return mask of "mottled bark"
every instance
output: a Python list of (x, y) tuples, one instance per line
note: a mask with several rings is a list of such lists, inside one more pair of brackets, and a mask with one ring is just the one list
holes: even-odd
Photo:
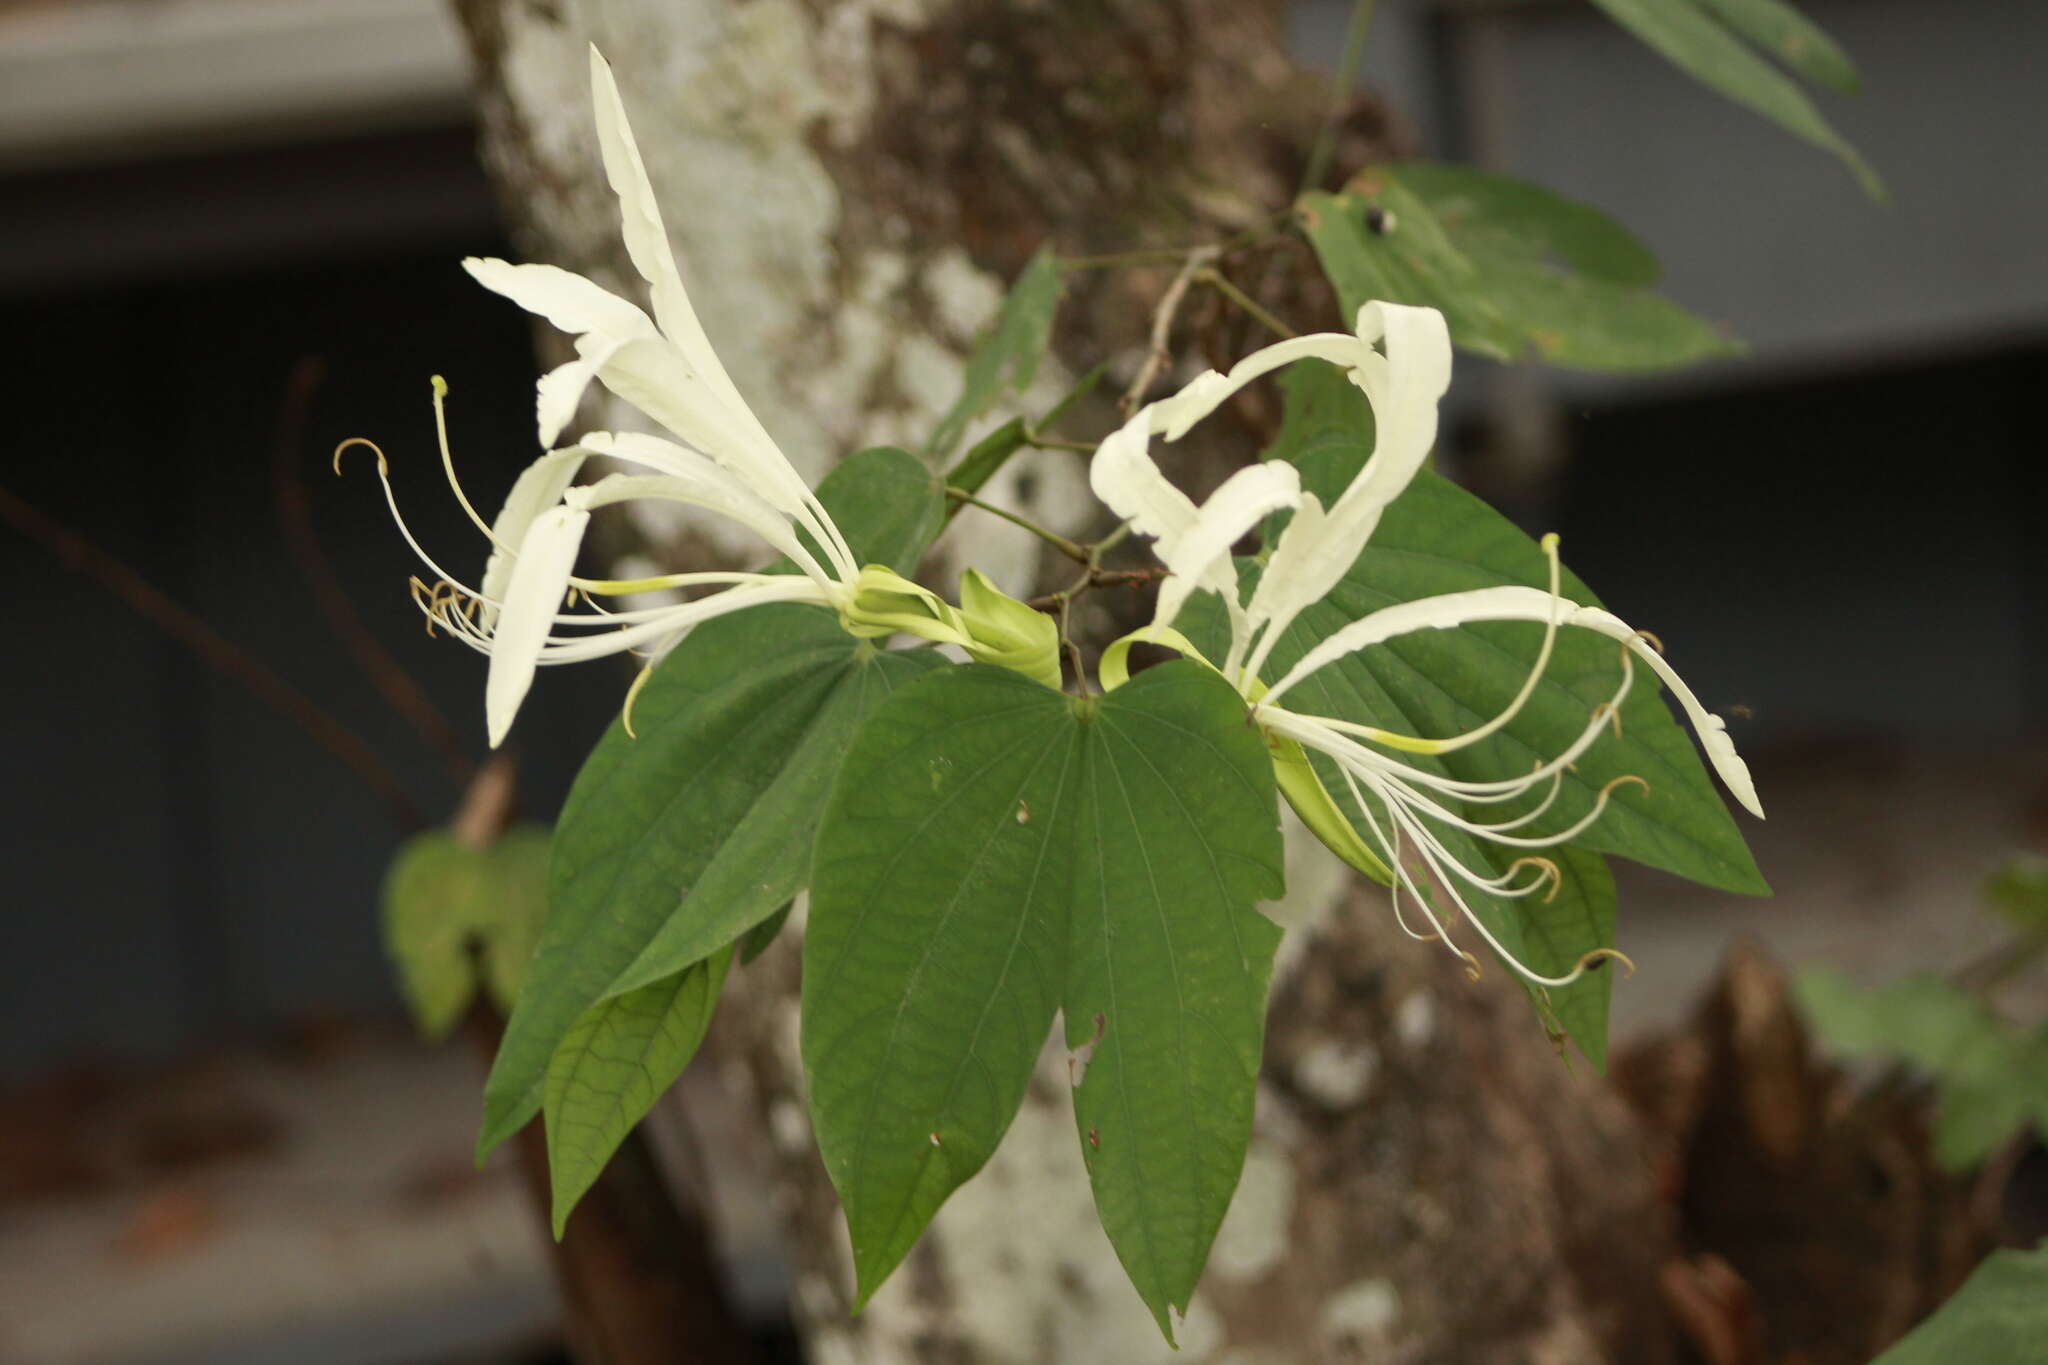
[[(770, 429), (811, 473), (837, 454), (882, 439), (915, 444), (955, 393), (966, 346), (1027, 254), (1048, 238), (1070, 253), (1211, 240), (1284, 208), (1323, 97), (1285, 59), (1275, 5), (1235, 0), (1134, 0), (1006, 5), (880, 0), (460, 2), (479, 60), (486, 151), (522, 242), (535, 257), (627, 282), (586, 114), (583, 43), (595, 39), (612, 59), (706, 330)], [(1295, 878), (1309, 924), (1289, 941), (1275, 992), (1259, 1124), (1244, 1182), (1174, 1356), (1165, 1347), (1096, 1225), (1055, 1051), (996, 1158), (944, 1208), (928, 1236), (860, 1318), (850, 1320), (844, 1226), (804, 1122), (795, 1012), (800, 916), (761, 962), (735, 973), (713, 1034), (704, 1087), (745, 1108), (768, 1138), (705, 1143), (711, 1162), (773, 1155), (767, 1185), (796, 1264), (795, 1314), (817, 1362), (1430, 1361), (1664, 1362), (1672, 1353), (1654, 1285), (1665, 1236), (1626, 1114), (1605, 1092), (1561, 1063), (1503, 972), (1472, 986), (1454, 957), (1398, 936), (1379, 901), (1359, 898), (1325, 874), (1319, 895)], [(1151, 307), (1171, 270), (1076, 276), (1055, 348), (1077, 368), (1108, 355), (1137, 371)], [(1048, 454), (1019, 460), (987, 494), (1068, 529), (1087, 515), (1077, 460)], [(1184, 315), (1193, 360), (1222, 359), (1261, 339), (1207, 296)], [(1014, 590), (1029, 590), (1037, 550), (984, 520), (975, 525), (974, 558)], [(1284, 260), (1252, 277), (1295, 319), (1323, 326), (1328, 301)], [(1378, 120), (1362, 105), (1354, 140), (1382, 146)], [(1271, 418), (1255, 394), (1232, 412), (1241, 427)], [(1054, 364), (1038, 395), (1060, 391)]]

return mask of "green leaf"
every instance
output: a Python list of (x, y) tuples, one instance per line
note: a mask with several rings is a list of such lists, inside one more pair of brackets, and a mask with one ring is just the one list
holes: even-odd
[(1804, 78), (1847, 94), (1858, 93), (1861, 81), (1850, 59), (1831, 37), (1792, 6), (1779, 0), (1702, 0), (1706, 7), (1730, 28)]
[(538, 944), (547, 913), (547, 870), (553, 834), (544, 826), (529, 824), (508, 829), (483, 855), (484, 873), (492, 906), (488, 923), (482, 926), (484, 983), (497, 1010), (508, 1017), (514, 1008)]
[(913, 455), (897, 447), (872, 447), (855, 453), (836, 465), (820, 483), (816, 494), (832, 516), (860, 564), (881, 564), (905, 575), (914, 575), (922, 556), (943, 527), (946, 511), (942, 484), (937, 476)]
[(1861, 987), (1833, 968), (1818, 968), (1801, 973), (1796, 987), (1799, 1000), (1822, 1037), (1837, 1050), (1852, 1054), (1884, 1054), (1900, 1057), (1935, 1075), (1956, 1074), (1975, 1066), (1973, 1059), (2002, 1039), (2002, 1026), (1977, 998), (1952, 982), (1932, 974), (1915, 974), (1872, 987)]
[(479, 975), (499, 1011), (508, 1013), (533, 949), (545, 908), (545, 868), (550, 835), (544, 826), (524, 825), (511, 828), (486, 850), (473, 849), (445, 830), (428, 831), (409, 840), (395, 857), (386, 878), (383, 919), (386, 945), (398, 968), (403, 992), (420, 1030), (432, 1039), (446, 1036), (473, 1001)]
[(431, 1038), (443, 1038), (460, 1020), (474, 996), (477, 975), (471, 960), (471, 945), (486, 891), (482, 856), (446, 831), (432, 830), (413, 837), (401, 848), (387, 871), (383, 900), (383, 929), (386, 948), (398, 969), (402, 992), (421, 1032)]
[[(772, 914), (806, 884), (813, 832), (839, 763), (864, 713), (897, 684), (945, 661), (928, 651), (881, 651), (846, 634), (831, 613), (805, 605), (767, 606), (709, 622), (695, 630), (657, 667), (635, 702), (636, 740), (615, 720), (580, 772), (563, 814), (551, 857), (548, 914), (526, 988), (514, 1009), (487, 1084), (479, 1157), (526, 1123), (541, 1107), (548, 1060), (578, 1018), (600, 999), (654, 983), (705, 958)], [(843, 460), (820, 485), (818, 495), (861, 561), (912, 569), (943, 522), (943, 500), (936, 478), (906, 451), (874, 447)]]
[(1743, 37), (1762, 45), (1802, 74), (1832, 84), (1853, 88), (1855, 76), (1844, 55), (1820, 31), (1785, 5), (1765, 0), (1594, 0), (1614, 20), (1681, 69), (1725, 97), (1764, 116), (1796, 136), (1841, 158), (1873, 198), (1883, 198), (1883, 183), (1851, 145), (1823, 117), (1797, 85), (1744, 44)]
[(1445, 232), (1476, 257), (1559, 263), (1587, 276), (1623, 286), (1646, 288), (1656, 283), (1661, 271), (1653, 254), (1633, 233), (1600, 211), (1523, 179), (1455, 164), (1407, 162), (1384, 168), (1421, 201), (1440, 222)]
[(1875, 1361), (1877, 1365), (2037, 1365), (2048, 1334), (2048, 1244), (2031, 1251), (2001, 1250), (1992, 1253), (1947, 1303)]
[(2021, 855), (2013, 859), (1996, 872), (1986, 885), (1986, 895), (1996, 910), (2022, 931), (2033, 933), (2048, 931), (2048, 859), (2037, 855)]
[(1089, 733), (1064, 1011), (1068, 1048), (1093, 1051), (1074, 1094), (1075, 1118), (1101, 1221), (1134, 1285), (1172, 1342), (1172, 1315), (1186, 1308), (1239, 1179), (1250, 1134), (1271, 964), (1282, 932), (1253, 907), (1284, 890), (1270, 755), (1235, 691), (1199, 663), (1177, 661), (1149, 670), (1102, 699)]
[(1530, 352), (1553, 364), (1603, 371), (1665, 370), (1741, 350), (1712, 326), (1646, 288), (1656, 277), (1655, 259), (1629, 232), (1597, 211), (1521, 180), (1448, 165), (1404, 162), (1362, 170), (1343, 195), (1311, 194), (1301, 200), (1300, 217), (1349, 319), (1370, 299), (1437, 307), (1459, 346), (1509, 361)]
[(636, 740), (615, 720), (579, 775), (558, 825), (550, 871), (550, 911), (534, 964), (487, 1083), (483, 1152), (523, 1125), (539, 1107), (548, 1060), (576, 1020), (598, 1000), (657, 982), (710, 955), (774, 912), (804, 886), (813, 836), (835, 773), (864, 715), (898, 684), (944, 661), (928, 651), (884, 652), (845, 634), (833, 614), (810, 606), (766, 606), (698, 627), (655, 671), (635, 703)]
[[(1686, 733), (1671, 715), (1646, 669), (1639, 668), (1621, 711), (1621, 738), (1601, 740), (1570, 774), (1543, 827), (1568, 824), (1587, 811), (1602, 785), (1626, 773), (1646, 780), (1649, 793), (1629, 784), (1613, 791), (1606, 815), (1578, 843), (1745, 895), (1769, 893), (1744, 840)], [(1484, 501), (1425, 469), (1388, 509), (1368, 546), (1335, 590), (1302, 617), (1275, 651), (1269, 671), (1275, 678), (1324, 636), (1380, 607), (1437, 594), (1508, 584), (1547, 587), (1547, 561), (1538, 545)], [(1458, 734), (1504, 710), (1534, 663), (1543, 628), (1532, 623), (1498, 623), (1418, 632), (1350, 656), (1307, 681), (1299, 709), (1314, 710), (1308, 696), (1341, 709), (1321, 714), (1429, 735)], [(1528, 771), (1533, 761), (1559, 753), (1584, 726), (1591, 706), (1609, 699), (1620, 680), (1619, 648), (1585, 630), (1560, 632), (1549, 669), (1529, 702), (1500, 735), (1444, 757), (1446, 771), (1462, 780), (1485, 780)], [(1371, 442), (1370, 406), (1332, 365), (1301, 364), (1287, 403), (1327, 414), (1303, 486), (1332, 502), (1364, 466)], [(1561, 591), (1574, 602), (1598, 606), (1599, 598), (1567, 568)], [(1359, 437), (1347, 446), (1342, 437), (1346, 403), (1359, 415), (1348, 425)], [(1256, 580), (1257, 566), (1240, 565), (1245, 593)], [(1268, 457), (1294, 453), (1277, 442)]]
[(969, 425), (1007, 390), (1022, 391), (1030, 386), (1047, 345), (1063, 285), (1057, 260), (1048, 244), (1034, 255), (1007, 294), (992, 329), (980, 339), (968, 362), (960, 396), (935, 429), (926, 445), (926, 457), (936, 465), (951, 455)]
[(1170, 1335), (1169, 1305), (1184, 1307), (1236, 1182), (1247, 1142), (1270, 959), (1280, 932), (1252, 904), (1280, 892), (1280, 851), (1269, 759), (1235, 692), (1197, 664), (1168, 664), (1103, 698), (1070, 699), (1003, 669), (970, 665), (921, 680), (875, 710), (846, 763), (820, 836), (805, 954), (802, 1044), (815, 1130), (851, 1230), (859, 1301), (864, 1302), (900, 1261), (944, 1199), (986, 1161), (1017, 1111), (1055, 1010), (1065, 1007), (1071, 1046), (1093, 1057), (1076, 1093), (1076, 1116), (1105, 1228), (1139, 1290)]
[(1965, 1170), (1981, 1162), (2030, 1119), (2048, 1130), (2048, 1032), (2022, 1033), (2000, 1019), (1983, 1001), (1953, 982), (1931, 974), (1916, 974), (1872, 988), (1860, 987), (1830, 968), (1803, 972), (1796, 985), (1801, 1003), (1822, 1038), (1840, 1052), (1898, 1058), (1936, 1080), (1941, 1095), (1934, 1131), (1936, 1159), (1949, 1170)]
[(545, 1106), (554, 1236), (560, 1239), (572, 1209), (597, 1178), (622, 1141), (681, 1073), (703, 1040), (734, 954), (730, 946), (674, 975), (597, 1003), (580, 1017), (551, 1057), (546, 1073)]
[(786, 923), (793, 907), (793, 902), (785, 904), (767, 918), (749, 929), (739, 942), (739, 960), (742, 966), (751, 964), (771, 945)]
[(985, 1163), (1014, 1116), (1061, 995), (1080, 731), (1067, 698), (1008, 670), (973, 664), (924, 678), (875, 710), (849, 755), (819, 836), (804, 953), (801, 1048), (820, 1153), (848, 1212), (859, 1303), (864, 1303), (906, 1253), (945, 1198)]

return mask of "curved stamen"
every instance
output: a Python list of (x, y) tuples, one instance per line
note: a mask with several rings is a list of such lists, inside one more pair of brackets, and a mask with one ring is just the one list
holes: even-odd
[(499, 552), (517, 557), (517, 549), (504, 544), (472, 505), (456, 474), (448, 439), (444, 407), (448, 386), (444, 378), (437, 374), (430, 377), (437, 439), (445, 476), (459, 503), (472, 522)]
[(1612, 779), (1601, 787), (1591, 808), (1575, 822), (1562, 830), (1543, 836), (1519, 836), (1500, 833), (1495, 827), (1471, 821), (1403, 789), (1397, 784), (1388, 784), (1397, 796), (1411, 809), (1492, 843), (1515, 848), (1539, 848), (1556, 847), (1572, 840), (1596, 823), (1604, 813), (1613, 792), (1618, 786), (1634, 783), (1647, 793), (1649, 789), (1646, 780), (1631, 774), (1625, 774)]

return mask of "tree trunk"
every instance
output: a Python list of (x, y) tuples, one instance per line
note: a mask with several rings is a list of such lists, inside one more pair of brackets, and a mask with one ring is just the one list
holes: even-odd
[[(1005, 5), (925, 0), (458, 0), (478, 61), (486, 154), (526, 253), (622, 285), (631, 281), (589, 123), (584, 44), (594, 40), (612, 60), (698, 312), (738, 385), (795, 462), (815, 476), (835, 455), (881, 441), (915, 446), (956, 393), (966, 347), (1030, 252), (1049, 239), (1067, 255), (1213, 240), (1285, 208), (1325, 98), (1286, 59), (1277, 5), (1246, 0), (1129, 0)], [(797, 1269), (793, 1311), (816, 1362), (1458, 1361), (1663, 1362), (1674, 1356), (1655, 1282), (1669, 1239), (1629, 1117), (1604, 1089), (1561, 1064), (1504, 972), (1470, 985), (1455, 958), (1399, 936), (1382, 904), (1333, 881), (1304, 892), (1328, 860), (1316, 849), (1289, 899), (1304, 909), (1277, 971), (1256, 1135), (1237, 1200), (1173, 1355), (1162, 1342), (1096, 1225), (1055, 1051), (989, 1168), (954, 1196), (919, 1247), (858, 1319), (845, 1313), (851, 1277), (842, 1219), (804, 1123), (795, 1015), (800, 921), (728, 986), (705, 1065), (767, 1140), (704, 1144), (711, 1164), (773, 1152), (770, 1191)], [(1137, 371), (1151, 310), (1170, 270), (1080, 274), (1064, 306), (1055, 348), (1080, 366), (1108, 356)], [(1071, 530), (1087, 515), (1079, 461), (1043, 455), (1016, 460), (986, 495)], [(1029, 589), (1038, 550), (979, 521), (973, 557), (1010, 590)], [(1297, 316), (1319, 300), (1318, 285), (1296, 284)], [(1039, 382), (1046, 396), (1062, 391), (1057, 364)]]

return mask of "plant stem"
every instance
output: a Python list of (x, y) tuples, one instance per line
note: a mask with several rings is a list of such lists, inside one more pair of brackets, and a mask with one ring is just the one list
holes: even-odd
[(1120, 401), (1119, 408), (1126, 418), (1133, 412), (1171, 357), (1168, 345), (1174, 320), (1190, 286), (1200, 271), (1210, 266), (1222, 253), (1222, 247), (1211, 246), (1189, 250), (1182, 266), (1155, 307), (1147, 357), (1134, 381)]
[(967, 491), (953, 486), (948, 486), (945, 490), (947, 497), (962, 505), (971, 506), (1026, 530), (1055, 548), (1068, 558), (1084, 564), (1089, 562), (1090, 548), (1052, 531), (1008, 510), (983, 501)]
[(1339, 70), (1337, 86), (1330, 109), (1312, 145), (1296, 197), (1318, 187), (1327, 173), (1334, 150), (1336, 129), (1345, 104), (1354, 90), (1363, 64), (1367, 38), (1376, 0), (1356, 0), (1346, 29), (1345, 46)]
[(1198, 272), (1198, 278), (1218, 291), (1225, 298), (1275, 334), (1285, 339), (1300, 335), (1297, 331), (1278, 318), (1212, 266)]

